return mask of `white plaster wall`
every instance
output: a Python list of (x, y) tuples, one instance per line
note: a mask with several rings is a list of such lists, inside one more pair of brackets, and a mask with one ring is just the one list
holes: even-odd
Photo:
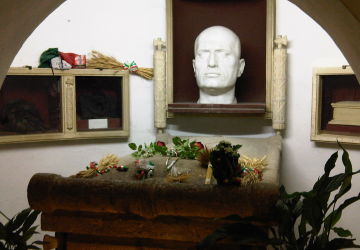
[[(41, 24), (28, 39), (14, 60), (12, 66), (37, 65), (41, 52), (51, 47), (58, 47), (60, 51), (86, 54), (94, 49), (116, 58), (120, 61), (135, 60), (140, 67), (152, 67), (152, 43), (154, 38), (160, 37), (165, 39), (165, 0), (135, 0), (131, 1), (119, 0), (92, 0), (82, 1), (68, 0)], [(277, 0), (277, 33), (287, 35), (289, 39), (289, 73), (287, 130), (284, 136), (281, 179), (289, 191), (304, 191), (310, 189), (313, 183), (322, 172), (325, 161), (338, 148), (334, 145), (316, 144), (310, 141), (312, 68), (322, 66), (339, 66), (347, 63), (339, 50), (329, 37), (317, 24), (294, 5), (285, 0)], [(130, 152), (127, 146), (127, 141), (116, 140), (83, 141), (4, 145), (0, 146), (1, 173), (0, 178), (0, 209), (10, 216), (27, 206), (26, 189), (28, 182), (34, 173), (43, 172), (57, 173), (66, 176), (73, 174), (84, 168), (89, 161), (98, 160), (107, 153), (114, 153), (120, 156)], [(169, 120), (169, 132), (173, 134), (216, 134), (236, 136), (267, 136), (272, 134), (271, 123), (260, 119), (228, 118), (202, 118), (191, 116)], [(132, 75), (130, 79), (131, 121), (131, 136), (128, 141), (140, 143), (152, 141), (155, 137), (153, 126), (153, 82)], [(344, 212), (340, 225), (353, 231), (354, 236), (360, 238), (359, 213), (360, 204), (356, 204)], [(360, 158), (358, 147), (348, 146), (355, 170), (359, 168)], [(353, 183), (353, 196), (360, 190), (359, 178), (355, 177)]]
[[(311, 115), (312, 69), (315, 67), (322, 67), (347, 65), (348, 63), (329, 36), (312, 19), (307, 16), (294, 5), (284, 0), (278, 0), (277, 13), (277, 34), (286, 34), (290, 40), (288, 53), (289, 55), (289, 69), (288, 74), (289, 78), (288, 97), (287, 129), (283, 145), (282, 170), (281, 180), (290, 192), (299, 191), (305, 191), (311, 189), (312, 185), (323, 172), (323, 166), (332, 153), (338, 149), (337, 145), (329, 144), (318, 144), (310, 141)], [(358, 212), (360, 207), (359, 202), (351, 206), (343, 212), (342, 218), (338, 225), (351, 230), (360, 243), (360, 216)], [(360, 161), (359, 146), (352, 146), (346, 145), (355, 170), (360, 168)], [(358, 194), (360, 189), (359, 176), (353, 177), (353, 186), (349, 196)], [(338, 170), (342, 169), (341, 158), (340, 156), (338, 162)]]

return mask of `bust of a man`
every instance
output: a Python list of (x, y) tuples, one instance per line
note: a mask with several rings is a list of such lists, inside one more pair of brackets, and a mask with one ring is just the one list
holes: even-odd
[(235, 95), (235, 86), (237, 78), (241, 76), (245, 66), (245, 63), (244, 59), (240, 59), (241, 51), (240, 39), (233, 31), (223, 26), (212, 26), (202, 31), (198, 36), (195, 41), (194, 51), (195, 55), (195, 59), (193, 59), (193, 66), (198, 87), (199, 87), (199, 98), (198, 103), (203, 104), (233, 104), (237, 103)]

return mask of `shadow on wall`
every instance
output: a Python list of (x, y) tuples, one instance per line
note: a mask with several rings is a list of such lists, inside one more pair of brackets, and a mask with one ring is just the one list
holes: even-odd
[[(335, 151), (340, 149), (340, 148), (337, 143), (331, 143), (319, 142), (315, 142), (315, 146), (321, 148), (331, 149)], [(360, 145), (355, 145), (351, 144), (341, 143), (342, 146), (347, 150), (360, 150)]]
[(168, 123), (169, 133), (172, 129), (184, 132), (202, 134), (225, 135), (232, 135), (236, 136), (243, 135), (259, 135), (263, 134), (263, 137), (273, 133), (271, 125), (271, 120), (267, 120), (260, 117), (257, 119), (244, 117), (240, 119), (237, 117), (216, 117), (216, 119), (213, 117), (199, 117), (195, 115), (189, 115), (185, 116), (179, 116), (175, 118), (168, 119)]
[(1, 36), (0, 41), (0, 50), (1, 54), (0, 67), (0, 89), (6, 74), (14, 58), (27, 38), (42, 21), (66, 0), (54, 0), (50, 1), (46, 0), (28, 0), (26, 1), (0, 0), (0, 20), (3, 25), (0, 26), (0, 32)]

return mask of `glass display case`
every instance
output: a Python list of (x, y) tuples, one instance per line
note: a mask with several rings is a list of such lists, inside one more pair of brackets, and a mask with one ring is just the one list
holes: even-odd
[(313, 91), (312, 114), (312, 123), (311, 140), (318, 142), (337, 142), (353, 144), (360, 144), (360, 86), (358, 81), (351, 68), (344, 66), (345, 67), (333, 68), (318, 68), (314, 69), (313, 78)]
[(47, 69), (11, 68), (0, 90), (0, 143), (70, 139), (89, 138), (124, 137), (129, 137), (129, 99), (128, 72), (115, 70), (80, 69), (64, 70), (65, 71)]

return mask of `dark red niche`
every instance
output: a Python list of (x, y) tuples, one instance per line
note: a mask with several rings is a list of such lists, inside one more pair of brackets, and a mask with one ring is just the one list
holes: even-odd
[(228, 0), (201, 1), (173, 0), (173, 60), (174, 80), (173, 84), (174, 96), (174, 103), (195, 103), (198, 98), (198, 90), (192, 66), (192, 60), (194, 57), (194, 41), (198, 34), (207, 27), (215, 25), (223, 25), (233, 30), (240, 37), (242, 45), (242, 53), (241, 57), (245, 59), (246, 65), (243, 75), (238, 79), (236, 87), (236, 97), (239, 102), (266, 102), (266, 0), (246, 0), (242, 1)]

